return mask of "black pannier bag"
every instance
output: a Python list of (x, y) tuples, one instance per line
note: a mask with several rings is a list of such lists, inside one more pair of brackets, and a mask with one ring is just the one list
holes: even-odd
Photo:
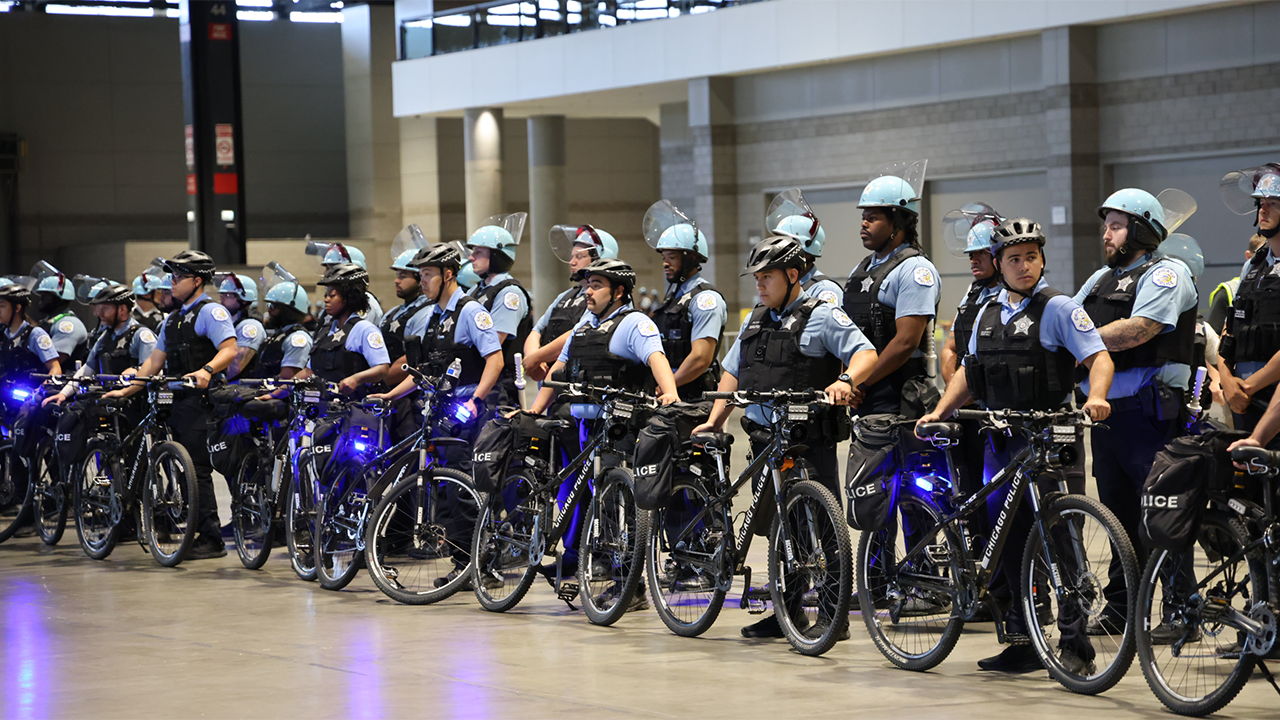
[(346, 418), (340, 415), (323, 418), (317, 421), (312, 433), (312, 440), (311, 451), (316, 471), (323, 477), (328, 464), (332, 457), (340, 438), (340, 432), (344, 425)]
[(252, 388), (230, 385), (210, 388), (209, 398), (213, 407), (206, 421), (207, 435), (206, 443), (212, 467), (225, 477), (232, 477), (237, 471), (246, 451), (249, 421), (239, 413), (241, 406), (260, 392)]
[(513, 466), (521, 463), (525, 457), (533, 459), (549, 459), (550, 445), (550, 433), (538, 427), (537, 422), (542, 416), (522, 411), (510, 418), (499, 416), (488, 422), (481, 430), (473, 446), (473, 480), (478, 492), (491, 493), (500, 491), (504, 486)]
[(878, 414), (861, 417), (855, 424), (846, 469), (847, 521), (855, 530), (875, 532), (883, 528), (893, 507), (898, 491), (896, 480), (896, 446), (900, 435), (899, 424), (905, 419), (902, 415)]
[(1141, 492), (1142, 512), (1138, 539), (1150, 549), (1182, 552), (1191, 547), (1208, 504), (1209, 493), (1224, 491), (1231, 485), (1235, 471), (1226, 449), (1233, 441), (1249, 436), (1245, 431), (1212, 430), (1202, 435), (1192, 435), (1176, 438), (1156, 455)]
[(13, 424), (13, 447), (18, 456), (25, 459), (34, 457), (37, 446), (48, 431), (47, 425), (50, 411), (43, 407), (39, 401), (30, 401), (21, 407)]
[(659, 408), (638, 432), (633, 461), (636, 505), (640, 510), (651, 511), (664, 507), (670, 496), (679, 456), (687, 457), (692, 451), (690, 437), (692, 430), (708, 418), (706, 408), (697, 404), (682, 402)]
[(59, 419), (55, 430), (55, 451), (62, 468), (72, 468), (80, 459), (86, 443), (95, 410), (92, 405), (70, 404)]

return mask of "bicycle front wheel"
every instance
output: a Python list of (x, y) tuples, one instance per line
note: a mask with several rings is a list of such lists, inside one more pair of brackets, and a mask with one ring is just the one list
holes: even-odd
[(73, 490), (76, 528), (81, 548), (90, 559), (101, 560), (109, 556), (115, 548), (120, 520), (123, 515), (123, 501), (116, 491), (125, 481), (123, 464), (110, 443), (100, 440), (91, 440), (87, 446), (85, 456), (73, 474)]
[(695, 523), (695, 519), (709, 507), (712, 499), (700, 483), (677, 483), (664, 506), (650, 513), (648, 536), (644, 542), (646, 553), (646, 570), (655, 610), (668, 629), (679, 636), (696, 637), (707, 631), (714, 623), (723, 607), (726, 594), (732, 581), (732, 531), (728, 513), (712, 510)]
[[(404, 477), (385, 493), (370, 518), (365, 545), (365, 561), (374, 584), (389, 597), (403, 604), (426, 605), (448, 598), (460, 590), (470, 579), (471, 534), (476, 524), (467, 518), (481, 502), (469, 476), (457, 470), (438, 467)], [(457, 571), (460, 563), (465, 570)]]
[(585, 517), (579, 552), (580, 598), (585, 614), (594, 625), (611, 626), (627, 612), (637, 591), (643, 571), (644, 557), (641, 552), (648, 534), (649, 513), (637, 509), (634, 499), (634, 481), (629, 472), (622, 468), (612, 468), (605, 471), (603, 479), (597, 483)]
[(174, 567), (181, 563), (193, 543), (196, 534), (199, 499), (197, 480), (193, 463), (187, 450), (181, 444), (165, 441), (154, 446), (151, 470), (146, 480), (143, 495), (143, 529), (152, 556), (164, 567)]
[(45, 545), (56, 545), (61, 539), (65, 531), (68, 509), (66, 486), (61, 477), (62, 473), (54, 455), (54, 449), (51, 442), (46, 441), (41, 443), (37, 448), (35, 457), (30, 460), (32, 491), (32, 517), (37, 534)]
[(1256, 662), (1256, 654), (1245, 652), (1248, 635), (1221, 621), (1225, 613), (1216, 613), (1217, 620), (1205, 617), (1206, 604), (1212, 602), (1215, 610), (1226, 609), (1251, 617), (1265, 608), (1266, 572), (1264, 560), (1255, 553), (1234, 558), (1250, 541), (1241, 522), (1223, 513), (1211, 512), (1202, 521), (1194, 546), (1184, 553), (1156, 551), (1149, 558), (1139, 591), (1138, 610), (1142, 626), (1137, 636), (1137, 651), (1147, 684), (1159, 700), (1174, 713), (1199, 717), (1218, 711), (1232, 701), (1248, 681)]
[[(1134, 658), (1136, 629), (1133, 621), (1139, 578), (1135, 553), (1126, 532), (1112, 513), (1094, 499), (1081, 495), (1067, 495), (1057, 498), (1040, 513), (1046, 535), (1041, 534), (1041, 526), (1034, 523), (1024, 552), (1022, 578), (1023, 609), (1032, 643), (1051, 676), (1070, 691), (1094, 696), (1111, 688), (1125, 675)], [(1085, 629), (1094, 617), (1102, 634), (1089, 636)], [(1124, 597), (1124, 608), (1113, 606)], [(1120, 572), (1110, 579), (1113, 567)]]
[(0, 446), (0, 543), (14, 535), (30, 516), (33, 487), (30, 471), (25, 461), (17, 457), (10, 442)]
[[(923, 671), (939, 665), (954, 649), (965, 624), (954, 602), (963, 590), (963, 542), (955, 532), (938, 525), (942, 515), (932, 502), (904, 489), (892, 513), (881, 530), (862, 532), (858, 546), (858, 593), (862, 619), (875, 645), (890, 662), (906, 670)], [(927, 541), (921, 552), (904, 562), (905, 555), (922, 540)]]
[(316, 540), (315, 544), (317, 576), (322, 588), (329, 590), (339, 590), (347, 586), (360, 570), (364, 559), (364, 529), (369, 507), (368, 489), (363, 466), (354, 460), (340, 463), (327, 484), (323, 485), (317, 501)]
[[(852, 553), (848, 529), (841, 506), (828, 489), (813, 480), (804, 480), (789, 486), (781, 517), (775, 517), (770, 537), (769, 564), (771, 594), (776, 616), (785, 636), (795, 650), (809, 656), (822, 655), (831, 649), (847, 629), (853, 582)], [(789, 547), (784, 541), (784, 528)]]
[(472, 576), (476, 596), (482, 607), (492, 612), (504, 612), (515, 607), (527, 593), (535, 576), (537, 563), (541, 561), (545, 550), (546, 524), (552, 515), (550, 505), (536, 493), (534, 480), (523, 474), (516, 474), (509, 478), (502, 490), (486, 497), (474, 527), (472, 556), (474, 560)]
[(257, 451), (251, 450), (242, 461), (236, 475), (236, 481), (233, 485), (235, 496), (232, 503), (231, 518), (238, 557), (245, 568), (260, 569), (268, 560), (272, 548), (273, 508), (272, 495), (268, 486), (272, 464)]
[(297, 470), (292, 473), (285, 501), (285, 516), (286, 544), (292, 569), (299, 578), (305, 581), (314, 581), (317, 576), (314, 546), (317, 489), (309, 461), (305, 455), (297, 464)]

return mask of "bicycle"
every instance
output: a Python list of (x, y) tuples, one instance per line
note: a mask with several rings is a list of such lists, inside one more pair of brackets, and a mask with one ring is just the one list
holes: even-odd
[(467, 516), (481, 505), (483, 496), (476, 491), (470, 475), (444, 465), (443, 449), (468, 445), (465, 439), (445, 435), (464, 421), (445, 401), (449, 389), (440, 378), (427, 376), (407, 365), (401, 367), (413, 377), (422, 396), (421, 424), (417, 431), (381, 455), (380, 465), (386, 468), (374, 485), (384, 489), (368, 521), (364, 545), (364, 560), (374, 584), (387, 596), (403, 604), (426, 605), (448, 598), (463, 588), (472, 576), (472, 547), (470, 535), (475, 526)]
[[(473, 575), (476, 597), (486, 610), (503, 613), (515, 607), (526, 595), (545, 555), (555, 553), (556, 578), (552, 583), (558, 598), (569, 604), (577, 596), (589, 620), (598, 625), (611, 626), (627, 612), (641, 579), (640, 539), (647, 534), (647, 514), (638, 511), (634, 501), (634, 481), (629, 470), (619, 465), (604, 466), (605, 453), (630, 458), (632, 450), (619, 448), (623, 441), (645, 423), (657, 404), (652, 396), (623, 389), (547, 381), (543, 384), (598, 404), (602, 412), (579, 455), (560, 466), (556, 434), (574, 426), (569, 420), (537, 419), (536, 426), (551, 435), (547, 456), (526, 455), (521, 468), (506, 477), (502, 490), (487, 497), (475, 525), (473, 555), (476, 559)], [(588, 493), (591, 497), (582, 521), (577, 578), (565, 577), (558, 545), (568, 534), (575, 512)], [(577, 474), (563, 506), (557, 511), (557, 498), (564, 481)]]
[[(1075, 463), (1076, 425), (1086, 424), (1083, 415), (1069, 411), (961, 410), (954, 412), (955, 419), (976, 419), (995, 432), (1026, 443), (981, 490), (965, 497), (946, 478), (936, 475), (897, 479), (897, 500), (884, 529), (862, 533), (858, 547), (858, 593), (863, 602), (862, 619), (878, 649), (893, 665), (920, 672), (939, 665), (953, 649), (965, 624), (985, 606), (996, 620), (997, 636), (1002, 643), (1013, 640), (1004, 626), (1003, 615), (989, 591), (1018, 509), (1024, 500), (1029, 503), (1033, 521), (1022, 556), (1021, 584), (1022, 609), (1031, 643), (1051, 676), (1070, 691), (1096, 695), (1114, 686), (1125, 674), (1135, 653), (1134, 609), (1138, 574), (1136, 556), (1125, 531), (1113, 514), (1093, 498), (1068, 493), (1060, 470)], [(1104, 623), (1104, 636), (1085, 636), (1086, 622), (1108, 610), (1104, 592), (1113, 558), (1121, 564), (1127, 599), (1123, 627)], [(949, 451), (963, 434), (958, 423), (942, 422), (918, 425), (916, 435), (947, 453), (948, 477), (956, 477)], [(1007, 486), (1008, 492), (986, 542), (970, 532), (967, 517), (986, 511), (986, 499)], [(1080, 655), (1084, 667), (1069, 667), (1051, 645), (1053, 625), (1076, 637), (1071, 653), (1094, 653), (1093, 659)], [(1038, 481), (1058, 475), (1057, 487), (1045, 493)]]
[(1137, 649), (1146, 682), (1156, 696), (1171, 712), (1199, 717), (1218, 711), (1230, 703), (1246, 684), (1256, 666), (1279, 693), (1276, 681), (1264, 661), (1280, 659), (1280, 643), (1276, 642), (1277, 615), (1280, 611), (1280, 521), (1276, 514), (1280, 453), (1244, 446), (1231, 452), (1232, 459), (1245, 465), (1248, 474), (1261, 479), (1262, 503), (1256, 502), (1256, 495), (1230, 490), (1210, 493), (1210, 507), (1199, 526), (1193, 546), (1185, 552), (1153, 551), (1144, 570), (1138, 598), (1139, 617), (1144, 618), (1137, 640)]
[[(57, 420), (65, 410), (61, 405), (51, 404), (44, 407), (44, 411), (49, 413), (48, 421), (41, 425), (28, 428), (29, 432), (39, 433), (32, 456), (26, 459), (30, 487), (29, 498), (31, 519), (37, 535), (45, 545), (56, 545), (61, 539), (65, 530), (71, 498), (68, 475), (63, 472), (55, 452), (54, 442)], [(31, 374), (32, 378), (43, 380), (40, 390), (48, 390), (52, 384), (65, 381), (68, 377), (45, 374)], [(42, 398), (42, 393), (36, 393), (30, 402), (39, 402)]]
[(28, 383), (5, 379), (0, 385), (0, 414), (4, 415), (0, 426), (0, 542), (7, 540), (26, 524), (31, 516), (34, 486), (31, 481), (29, 464), (14, 451), (14, 424), (20, 409), (34, 394)]
[[(825, 391), (800, 391), (747, 391), (703, 393), (704, 400), (723, 399), (736, 406), (763, 404), (771, 414), (767, 441), (736, 479), (730, 477), (726, 459), (734, 438), (724, 431), (693, 434), (688, 444), (702, 449), (712, 467), (677, 477), (666, 505), (652, 513), (645, 545), (647, 549), (646, 568), (655, 609), (666, 626), (675, 634), (695, 638), (708, 630), (718, 617), (736, 575), (743, 576), (744, 589), (739, 606), (753, 614), (763, 613), (771, 601), (784, 635), (795, 651), (814, 657), (828, 652), (847, 629), (853, 582), (850, 537), (840, 502), (831, 491), (809, 476), (807, 465), (799, 459), (807, 449), (808, 425), (821, 407), (830, 407)], [(757, 524), (769, 518), (768, 587), (752, 587), (752, 569), (745, 565)], [(732, 505), (742, 487), (758, 477), (750, 505), (736, 525)]]

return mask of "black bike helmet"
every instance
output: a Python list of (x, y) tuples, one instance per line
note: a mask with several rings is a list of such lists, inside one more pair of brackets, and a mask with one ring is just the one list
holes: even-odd
[(112, 282), (106, 284), (95, 292), (89, 301), (88, 305), (112, 304), (123, 305), (133, 305), (133, 294), (131, 288), (119, 283)]
[(369, 280), (369, 275), (367, 271), (354, 263), (339, 263), (329, 267), (322, 278), (316, 284), (324, 286), (356, 284), (367, 287)]
[(628, 295), (633, 291), (636, 281), (636, 274), (630, 265), (620, 260), (607, 258), (593, 261), (584, 271), (584, 277), (588, 279), (595, 274), (608, 280), (614, 285), (622, 285)]
[(452, 270), (456, 278), (462, 264), (462, 254), (456, 245), (452, 243), (437, 243), (421, 248), (410, 262), (412, 266), (420, 269), (426, 267), (435, 267)]
[(23, 285), (14, 283), (0, 286), (0, 300), (5, 300), (13, 302), (22, 303), (28, 306), (34, 301), (34, 294), (30, 289)]
[(998, 258), (1003, 250), (1014, 245), (1034, 242), (1043, 249), (1046, 241), (1040, 225), (1026, 217), (1017, 217), (1005, 220), (994, 230), (991, 250), (993, 257)]
[(206, 253), (196, 250), (186, 250), (179, 253), (172, 258), (164, 261), (164, 267), (170, 274), (182, 274), (196, 276), (206, 280), (211, 280), (214, 274), (216, 266), (212, 258)]
[(801, 271), (806, 264), (802, 244), (794, 238), (787, 236), (771, 236), (759, 242), (753, 247), (747, 265), (739, 276), (745, 276), (772, 269), (783, 269), (794, 268)]

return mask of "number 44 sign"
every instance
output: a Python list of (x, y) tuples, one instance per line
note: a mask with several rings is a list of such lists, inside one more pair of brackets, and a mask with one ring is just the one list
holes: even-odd
[(234, 153), (233, 124), (215, 124), (215, 133), (216, 165), (227, 166), (235, 164)]

